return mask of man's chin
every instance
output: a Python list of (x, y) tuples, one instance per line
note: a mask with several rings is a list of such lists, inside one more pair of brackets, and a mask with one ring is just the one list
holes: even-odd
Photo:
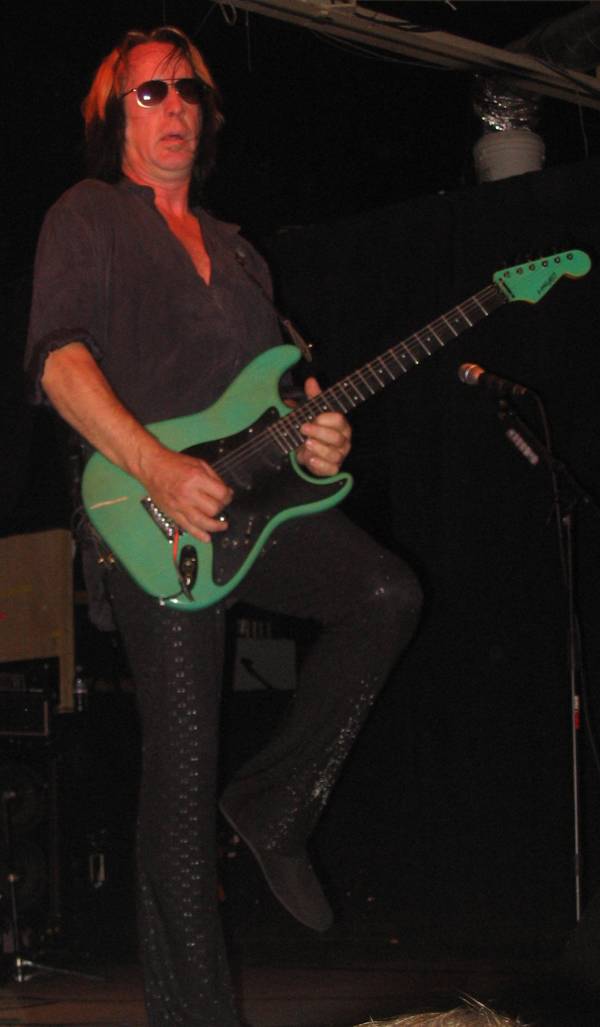
[(176, 148), (164, 150), (160, 155), (157, 161), (157, 165), (165, 170), (191, 171), (194, 163), (195, 153), (191, 152), (188, 148)]

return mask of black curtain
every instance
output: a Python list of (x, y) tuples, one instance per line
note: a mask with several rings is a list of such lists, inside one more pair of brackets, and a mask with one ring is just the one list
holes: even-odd
[[(328, 384), (487, 285), (495, 271), (533, 257), (579, 247), (592, 256), (592, 270), (584, 279), (560, 281), (539, 304), (514, 303), (502, 308), (355, 413), (354, 492), (346, 504), (349, 514), (420, 570), (428, 603), (419, 635), (373, 715), (318, 836), (326, 864), (335, 869), (341, 900), (348, 895), (348, 917), (364, 916), (429, 944), (553, 946), (571, 929), (575, 917), (574, 800), (567, 604), (550, 475), (544, 466), (532, 467), (506, 439), (496, 400), (482, 389), (465, 388), (456, 375), (461, 362), (471, 362), (534, 388), (543, 399), (557, 456), (592, 496), (600, 497), (600, 406), (598, 402), (600, 304), (598, 268), (600, 162), (589, 161), (375, 211), (342, 222), (281, 231), (265, 245), (276, 274), (281, 303), (316, 344), (315, 369)], [(599, 720), (598, 561), (600, 554), (600, 517), (591, 504), (578, 504), (572, 512), (576, 593), (587, 676), (582, 729), (578, 733), (581, 796), (580, 827), (585, 858), (580, 879), (584, 909), (599, 884), (598, 780), (585, 728)], [(519, 400), (518, 411), (539, 436), (543, 433), (538, 408), (531, 400)]]

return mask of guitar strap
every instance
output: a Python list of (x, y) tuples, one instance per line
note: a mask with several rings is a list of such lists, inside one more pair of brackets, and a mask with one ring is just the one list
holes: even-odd
[(235, 251), (235, 257), (238, 264), (244, 271), (248, 277), (259, 290), (274, 312), (279, 322), (292, 342), (301, 352), (304, 358), (308, 362), (312, 362), (313, 358), (312, 354), (313, 344), (306, 341), (300, 332), (295, 326), (290, 319), (285, 317), (279, 310), (262, 284), (248, 268), (246, 265), (246, 256), (244, 250), (239, 246)]

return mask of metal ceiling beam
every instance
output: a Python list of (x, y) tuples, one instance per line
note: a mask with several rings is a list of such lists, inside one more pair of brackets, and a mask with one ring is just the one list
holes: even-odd
[[(531, 56), (502, 49), (444, 32), (423, 30), (402, 19), (381, 12), (352, 0), (226, 0), (226, 5), (292, 23), (322, 34), (348, 40), (356, 44), (397, 54), (426, 64), (474, 73), (501, 74), (514, 87), (600, 110), (600, 82), (594, 76), (548, 64)], [(213, 0), (219, 6), (224, 0)]]

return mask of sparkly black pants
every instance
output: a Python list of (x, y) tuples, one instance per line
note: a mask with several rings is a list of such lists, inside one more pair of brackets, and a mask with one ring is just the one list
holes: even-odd
[[(215, 847), (220, 689), (224, 649), (225, 609), (219, 605), (193, 614), (163, 608), (136, 588), (120, 570), (110, 574), (109, 586), (115, 614), (136, 683), (142, 725), (143, 761), (137, 844), (140, 941), (150, 1027), (239, 1027), (219, 921)], [(284, 524), (237, 591), (234, 598), (290, 616), (311, 618), (322, 627), (300, 669), (296, 693), (278, 735), (238, 773), (230, 789), (242, 788), (251, 801), (257, 838), (284, 851), (304, 844), (327, 800), (343, 762), (377, 694), (416, 627), (421, 603), (421, 588), (410, 569), (336, 511)]]

